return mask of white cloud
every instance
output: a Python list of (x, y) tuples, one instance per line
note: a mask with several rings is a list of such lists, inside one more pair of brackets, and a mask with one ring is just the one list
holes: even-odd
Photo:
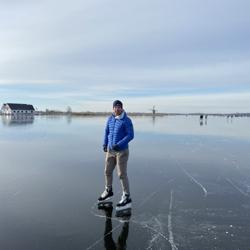
[(93, 110), (104, 111), (108, 111), (112, 110), (112, 101), (115, 99), (121, 99), (123, 102), (126, 110), (132, 112), (149, 112), (154, 105), (159, 112), (176, 113), (174, 112), (183, 113), (193, 112), (216, 113), (245, 112), (249, 112), (250, 102), (250, 92), (247, 93), (221, 94), (208, 94), (192, 95), (188, 96), (184, 95), (168, 96), (144, 97), (136, 97), (114, 96), (111, 98), (105, 100), (87, 101), (82, 100), (77, 103), (79, 103), (77, 109), (95, 111)]
[[(144, 1), (140, 0), (121, 2), (109, 0), (99, 1), (95, 0), (51, 1), (47, 0), (38, 2), (26, 0), (21, 2), (10, 0), (1, 2), (0, 14), (1, 18), (0, 29), (0, 98), (4, 99), (2, 88), (10, 85), (9, 96), (10, 100), (16, 96), (13, 85), (24, 85), (24, 91), (29, 92), (29, 86), (33, 85), (39, 87), (36, 94), (34, 89), (27, 95), (39, 96), (41, 104), (43, 98), (46, 103), (46, 91), (39, 93), (40, 86), (47, 86), (47, 100), (51, 95), (55, 95), (55, 105), (62, 105), (62, 97), (76, 96), (75, 101), (79, 104), (83, 95), (102, 100), (118, 96), (124, 97), (131, 100), (131, 95), (139, 95), (145, 92), (149, 95), (152, 89), (152, 104), (159, 94), (165, 95), (169, 91), (188, 95), (193, 91), (204, 89), (204, 94), (208, 91), (223, 88), (237, 89), (238, 84), (248, 92), (250, 87), (250, 63), (249, 59), (250, 51), (250, 18), (249, 13), (250, 2), (246, 0), (235, 1), (231, 0), (212, 1), (184, 0), (168, 0)], [(57, 96), (49, 90), (56, 87), (60, 90)], [(168, 105), (169, 97), (162, 100), (162, 104)], [(189, 108), (196, 109), (192, 104)], [(145, 97), (149, 102), (151, 97)]]

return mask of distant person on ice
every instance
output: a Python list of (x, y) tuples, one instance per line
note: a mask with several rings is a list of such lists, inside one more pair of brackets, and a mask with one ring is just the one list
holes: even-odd
[(129, 152), (128, 143), (134, 138), (134, 134), (133, 125), (131, 119), (127, 115), (123, 108), (123, 103), (119, 100), (113, 101), (113, 113), (108, 119), (106, 125), (104, 138), (103, 149), (106, 153), (105, 166), (105, 190), (98, 199), (98, 202), (104, 202), (110, 199), (113, 195), (112, 185), (113, 175), (113, 171), (116, 165), (117, 167), (117, 172), (120, 179), (123, 192), (121, 199), (117, 205), (116, 209), (123, 209), (130, 208), (132, 203), (131, 196), (130, 198), (129, 182), (127, 174), (127, 164), (129, 156)]

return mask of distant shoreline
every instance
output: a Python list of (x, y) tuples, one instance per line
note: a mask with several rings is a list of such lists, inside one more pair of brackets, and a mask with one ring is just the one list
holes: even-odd
[[(207, 116), (212, 116), (241, 117), (250, 117), (250, 113), (243, 113), (238, 112), (234, 113), (204, 113), (200, 112), (192, 113), (158, 113), (160, 112), (153, 114), (154, 113), (136, 112), (128, 112), (126, 113), (130, 116), (144, 116), (153, 117), (174, 116), (202, 116), (200, 115)], [(45, 116), (45, 115), (50, 116), (101, 116), (109, 116), (113, 113), (109, 112), (92, 112), (88, 111), (84, 112), (70, 112), (56, 111), (50, 110), (52, 111), (36, 111), (34, 115)], [(15, 116), (24, 116), (25, 114), (11, 114)], [(1, 113), (0, 113), (0, 115), (5, 115)], [(7, 115), (7, 116), (11, 116), (11, 115)], [(29, 114), (27, 114), (27, 115), (31, 115)]]

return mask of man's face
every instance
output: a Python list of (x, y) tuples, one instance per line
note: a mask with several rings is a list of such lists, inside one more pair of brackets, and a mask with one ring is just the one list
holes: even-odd
[(113, 109), (115, 116), (117, 116), (121, 114), (123, 110), (121, 106), (119, 105), (117, 105), (113, 107)]

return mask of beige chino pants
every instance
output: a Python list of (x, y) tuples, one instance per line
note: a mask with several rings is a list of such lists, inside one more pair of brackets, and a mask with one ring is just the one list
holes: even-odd
[(120, 151), (107, 150), (109, 151), (106, 153), (105, 166), (105, 183), (107, 188), (112, 187), (113, 177), (113, 172), (115, 167), (117, 166), (117, 172), (119, 179), (120, 177), (121, 184), (123, 191), (124, 192), (129, 194), (129, 183), (127, 173), (127, 164), (129, 155), (129, 151), (130, 150), (127, 149)]

